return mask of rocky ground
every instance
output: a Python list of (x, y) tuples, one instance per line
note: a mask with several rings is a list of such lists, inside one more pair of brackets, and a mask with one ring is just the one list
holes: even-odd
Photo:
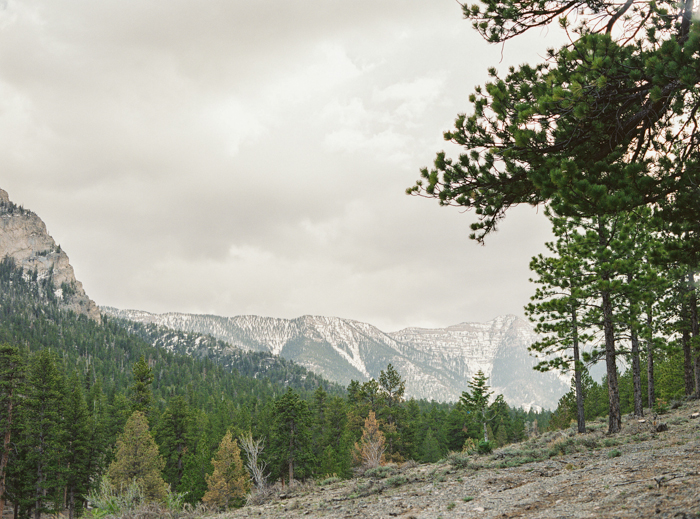
[(700, 518), (700, 418), (693, 416), (700, 413), (700, 402), (692, 401), (666, 414), (640, 421), (633, 417), (625, 417), (623, 431), (616, 435), (606, 435), (607, 424), (599, 421), (589, 424), (589, 432), (578, 436), (571, 431), (544, 434), (522, 443), (505, 447), (485, 456), (453, 454), (439, 464), (380, 467), (350, 481), (329, 481), (278, 492), (262, 505), (250, 505), (219, 517), (226, 518), (396, 518), (430, 519), (460, 517), (471, 518)]

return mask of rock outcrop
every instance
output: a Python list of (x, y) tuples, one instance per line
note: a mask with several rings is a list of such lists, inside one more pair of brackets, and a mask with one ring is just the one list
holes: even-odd
[(22, 267), (28, 276), (35, 272), (38, 281), (51, 277), (53, 282), (54, 292), (62, 307), (87, 316), (99, 322), (100, 314), (98, 307), (86, 294), (81, 283), (76, 279), (73, 268), (70, 264), (68, 256), (48, 233), (44, 222), (34, 213), (10, 201), (8, 193), (0, 188), (0, 258), (10, 257), (15, 260), (16, 265)]

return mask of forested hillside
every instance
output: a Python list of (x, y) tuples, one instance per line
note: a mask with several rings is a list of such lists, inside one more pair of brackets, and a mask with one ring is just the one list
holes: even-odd
[[(4, 439), (0, 469), (2, 503), (9, 502), (21, 517), (67, 510), (71, 515), (84, 513), (88, 495), (107, 484), (141, 482), (160, 499), (167, 492), (194, 504), (203, 499), (212, 507), (242, 504), (241, 497), (221, 504), (208, 491), (215, 481), (223, 447), (239, 451), (238, 442), (231, 441), (247, 433), (263, 447), (259, 459), (266, 481), (316, 478), (330, 475), (350, 477), (354, 464), (363, 462), (363, 441), (372, 423), (386, 448), (380, 461), (435, 461), (451, 450), (460, 450), (468, 438), (480, 439), (480, 422), (469, 414), (465, 401), (452, 405), (403, 399), (405, 381), (390, 365), (378, 380), (351, 383), (347, 392), (289, 362), (264, 354), (213, 353), (195, 358), (186, 354), (189, 342), (187, 335), (176, 334), (183, 354), (148, 344), (143, 338), (161, 337), (168, 331), (144, 328), (127, 332), (122, 324), (106, 318), (102, 324), (60, 308), (50, 277), (41, 280), (17, 267), (6, 257), (0, 264), (0, 429)], [(545, 427), (549, 413), (537, 414), (511, 409), (500, 397), (489, 409), (488, 430), (496, 444), (520, 440), (536, 420)], [(118, 469), (128, 464), (128, 447), (135, 445), (154, 456), (150, 468), (126, 477)], [(250, 460), (237, 454), (239, 462)]]
[[(568, 427), (576, 418), (576, 388), (563, 398), (553, 416), (510, 408), (502, 396), (493, 395), (483, 374), (478, 374), (456, 404), (442, 404), (404, 399), (405, 379), (389, 364), (376, 380), (353, 382), (344, 390), (291, 363), (265, 353), (244, 353), (206, 336), (105, 319), (100, 323), (60, 308), (50, 276), (41, 280), (6, 257), (0, 264), (0, 432), (4, 438), (0, 470), (4, 482), (0, 495), (15, 508), (19, 517), (67, 510), (71, 516), (85, 513), (88, 498), (134, 491), (143, 493), (143, 499), (186, 501), (221, 508), (243, 505), (254, 483), (259, 493), (269, 482), (352, 476), (354, 467), (406, 461), (435, 462), (451, 451), (489, 452), (492, 448), (519, 441), (549, 427)], [(655, 356), (655, 408), (658, 413), (687, 392), (681, 333), (679, 342), (660, 341)], [(586, 420), (608, 414), (607, 384), (594, 381), (582, 371)], [(634, 412), (633, 369), (619, 377), (622, 413)], [(641, 377), (641, 389), (647, 390), (647, 378)]]

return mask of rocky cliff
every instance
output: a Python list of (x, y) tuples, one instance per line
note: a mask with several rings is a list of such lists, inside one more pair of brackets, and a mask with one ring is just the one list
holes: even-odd
[(98, 307), (86, 294), (81, 283), (75, 277), (74, 271), (66, 254), (48, 233), (44, 222), (34, 213), (11, 202), (7, 192), (0, 188), (0, 258), (11, 257), (17, 265), (22, 267), (27, 275), (32, 275), (35, 271), (38, 281), (51, 278), (54, 289), (54, 294), (63, 307), (85, 315), (96, 321), (100, 321), (100, 313)]

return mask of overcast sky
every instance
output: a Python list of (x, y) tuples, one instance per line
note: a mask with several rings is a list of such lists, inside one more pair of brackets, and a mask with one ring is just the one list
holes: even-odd
[(483, 247), (467, 239), (473, 215), (404, 194), (439, 150), (457, 151), (441, 138), (459, 112), (470, 111), (468, 97), (476, 85), (484, 83), (489, 65), (505, 72), (507, 65), (539, 61), (547, 47), (557, 44), (555, 34), (541, 30), (504, 46), (488, 46), (471, 28), (454, 0), (212, 0), (207, 2), (138, 0), (16, 1), (0, 1), (0, 185), (14, 201), (36, 212), (69, 256), (78, 278), (96, 304), (158, 312), (176, 311), (225, 315), (253, 314), (291, 318), (306, 314), (337, 316), (368, 322), (390, 332), (407, 326), (445, 326), (466, 321), (485, 321), (506, 313), (520, 314), (534, 289), (528, 281), (530, 257), (542, 251), (550, 229), (540, 210), (517, 208)]

